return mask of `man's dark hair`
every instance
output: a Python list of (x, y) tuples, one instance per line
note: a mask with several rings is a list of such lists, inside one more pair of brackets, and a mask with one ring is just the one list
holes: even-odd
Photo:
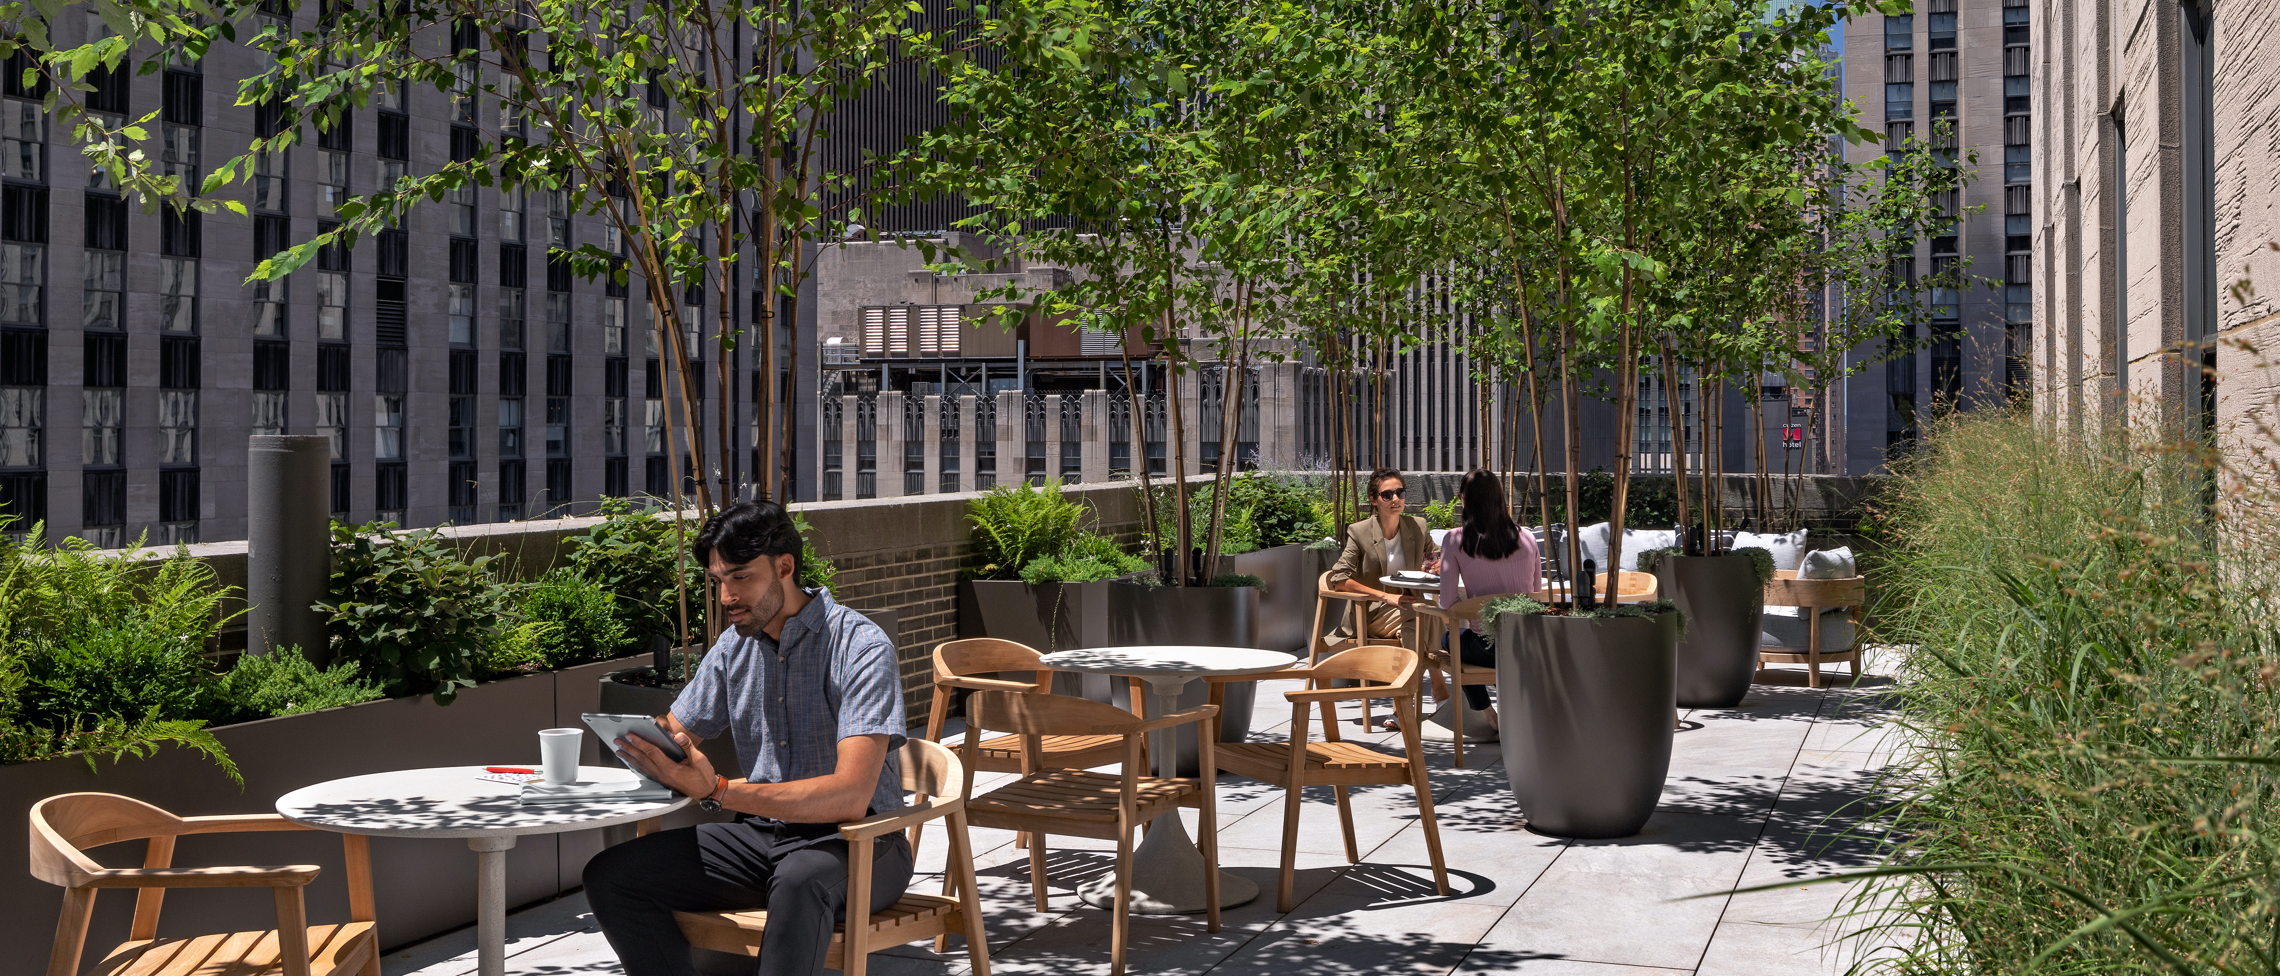
[(715, 551), (727, 565), (742, 565), (761, 558), (787, 554), (794, 555), (796, 576), (803, 541), (788, 511), (779, 504), (768, 501), (746, 501), (724, 509), (707, 520), (694, 541), (693, 554), (701, 566), (708, 566)]
[(1399, 469), (1389, 468), (1380, 468), (1371, 473), (1367, 482), (1367, 492), (1369, 496), (1374, 497), (1383, 481), (1390, 479), (1399, 479), (1407, 482)]

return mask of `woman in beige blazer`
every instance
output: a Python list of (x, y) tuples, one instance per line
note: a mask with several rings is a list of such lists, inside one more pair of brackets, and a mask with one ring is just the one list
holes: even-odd
[[(1402, 636), (1402, 608), (1413, 595), (1379, 588), (1378, 581), (1394, 569), (1431, 571), (1437, 563), (1438, 549), (1433, 544), (1424, 519), (1405, 515), (1405, 483), (1399, 470), (1379, 469), (1368, 478), (1369, 504), (1373, 517), (1347, 526), (1342, 553), (1327, 577), (1332, 589), (1369, 595), (1375, 602), (1356, 605), (1368, 621), (1368, 637), (1399, 640)], [(1351, 619), (1341, 622), (1334, 636), (1342, 638), (1354, 636)]]

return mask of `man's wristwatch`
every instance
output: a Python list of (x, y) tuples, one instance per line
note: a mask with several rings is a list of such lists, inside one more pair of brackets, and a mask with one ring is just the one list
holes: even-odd
[(698, 800), (697, 806), (706, 813), (718, 813), (722, 807), (719, 797), (725, 791), (726, 781), (725, 776), (716, 776), (716, 789), (709, 795)]

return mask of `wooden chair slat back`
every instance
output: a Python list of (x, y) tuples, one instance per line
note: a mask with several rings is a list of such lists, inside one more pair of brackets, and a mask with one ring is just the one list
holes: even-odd
[(928, 797), (953, 796), (963, 789), (964, 777), (962, 765), (953, 751), (935, 742), (910, 737), (900, 751), (902, 789)]
[(1412, 682), (1419, 668), (1418, 656), (1408, 648), (1392, 645), (1368, 645), (1343, 651), (1322, 660), (1311, 669), (1313, 678), (1350, 678), (1382, 683), (1395, 686), (1405, 686)]
[(1144, 721), (1132, 713), (1106, 704), (1075, 697), (998, 691), (976, 692), (967, 700), (970, 728), (1028, 735), (1130, 735)]
[(1841, 579), (1806, 579), (1782, 578), (1778, 576), (1765, 585), (1764, 602), (1769, 606), (1810, 607), (1841, 607), (1856, 606), (1865, 602), (1865, 579), (1861, 577)]
[(1488, 602), (1508, 594), (1492, 594), (1488, 595), (1467, 597), (1441, 612), (1448, 617), (1457, 620), (1477, 620)]
[(933, 659), (936, 676), (967, 676), (1002, 671), (1034, 672), (1042, 669), (1039, 652), (1018, 642), (991, 638), (970, 638), (943, 642), (934, 649)]
[(138, 800), (113, 794), (88, 792), (51, 796), (35, 804), (30, 812), (31, 872), (43, 881), (69, 888), (85, 881), (88, 874), (103, 868), (80, 852), (84, 849), (133, 840), (173, 836), (183, 831), (183, 821), (173, 814)]
[[(1618, 586), (1618, 596), (1631, 597), (1656, 594), (1659, 590), (1659, 579), (1652, 574), (1635, 571), (1623, 571)], [(1594, 579), (1594, 587), (1604, 593), (1607, 581), (1607, 574), (1603, 572), (1596, 575)]]

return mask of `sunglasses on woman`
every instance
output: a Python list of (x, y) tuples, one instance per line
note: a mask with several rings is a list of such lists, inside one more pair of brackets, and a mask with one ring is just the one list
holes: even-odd
[(1405, 489), (1386, 489), (1376, 493), (1377, 498), (1385, 500), (1393, 500), (1405, 496)]

